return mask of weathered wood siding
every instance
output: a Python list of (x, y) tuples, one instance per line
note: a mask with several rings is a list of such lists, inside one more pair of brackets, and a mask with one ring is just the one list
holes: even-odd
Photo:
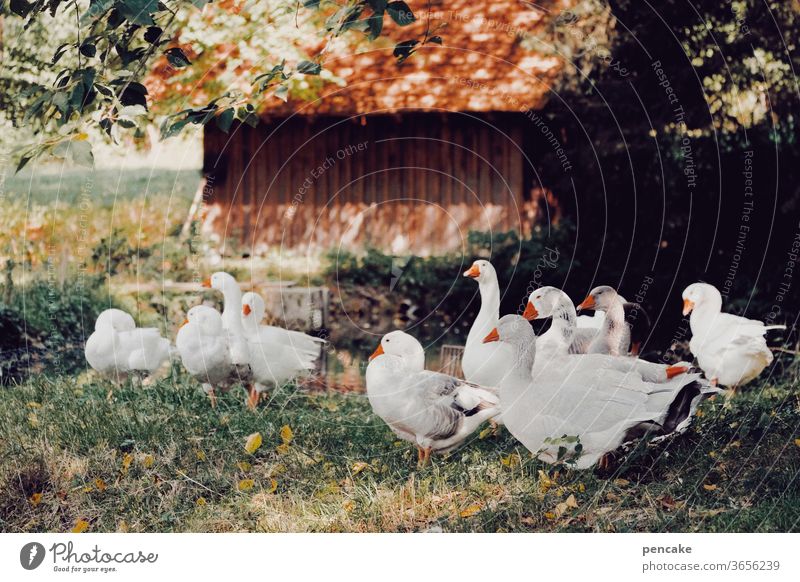
[(257, 128), (236, 125), (228, 135), (209, 125), (205, 133), (205, 171), (209, 179), (206, 216), (225, 241), (258, 253), (267, 245), (278, 245), (312, 252), (339, 247), (358, 250), (370, 245), (394, 252), (423, 254), (462, 247), (469, 230), (522, 230), (530, 207), (524, 196), (522, 125), (514, 114), (478, 117), (461, 113), (347, 118), (290, 118), (261, 123)]

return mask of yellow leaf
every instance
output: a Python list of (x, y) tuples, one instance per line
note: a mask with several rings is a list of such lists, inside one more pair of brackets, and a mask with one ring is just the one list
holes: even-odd
[(482, 507), (478, 504), (474, 504), (469, 506), (460, 512), (460, 517), (465, 518), (472, 516), (481, 511)]
[(353, 510), (355, 504), (352, 500), (348, 500), (343, 503), (343, 509), (348, 512), (352, 511), (352, 508)]
[(253, 479), (245, 479), (244, 480), (240, 480), (238, 483), (238, 490), (241, 491), (247, 491), (253, 488), (255, 484)]
[(566, 500), (565, 502), (567, 507), (572, 508), (577, 508), (578, 504), (574, 495), (570, 494)]
[(124, 520), (123, 520), (119, 522), (117, 529), (118, 534), (119, 533), (126, 533), (129, 531), (129, 527), (126, 521)]
[(28, 401), (27, 406), (30, 408), (41, 408), (41, 404), (37, 402), (33, 401), (29, 402)]
[(83, 132), (76, 134), (74, 138), (75, 141), (84, 141), (88, 139), (88, 134)]
[(268, 491), (269, 493), (273, 493), (277, 490), (278, 484), (278, 482), (274, 479), (270, 479), (270, 487)]
[(545, 518), (549, 520), (553, 520), (557, 518), (556, 514), (555, 514), (551, 512), (546, 512), (544, 515)]
[(717, 489), (717, 485), (713, 484), (705, 484), (704, 483), (703, 488), (708, 491), (713, 491)]
[(88, 529), (90, 525), (88, 521), (82, 519), (78, 519), (75, 524), (70, 533), (83, 533)]
[(368, 463), (361, 461), (357, 461), (359, 462), (354, 463), (352, 469), (353, 475), (357, 475), (362, 472), (366, 469), (370, 467)]
[(704, 415), (702, 409), (697, 409), (695, 413), (695, 416), (698, 417), (703, 417)]
[(800, 438), (794, 440), (794, 444), (799, 447), (800, 447)]
[(123, 456), (122, 462), (121, 473), (126, 474), (133, 460), (133, 456), (131, 454), (127, 453)]
[(245, 443), (245, 449), (247, 453), (252, 454), (261, 447), (262, 443), (262, 436), (260, 432), (256, 432), (248, 436)]
[(289, 445), (284, 443), (284, 444), (279, 445), (276, 447), (276, 451), (280, 454), (284, 454), (288, 453), (289, 449)]
[(241, 471), (245, 472), (249, 471), (252, 467), (250, 463), (245, 461), (239, 461), (238, 463), (237, 461), (237, 466)]
[(539, 485), (541, 493), (546, 493), (556, 482), (549, 477), (541, 468), (538, 472), (539, 480)]
[(585, 492), (585, 485), (582, 483), (581, 482), (578, 486), (578, 489), (581, 493)]
[(479, 440), (483, 440), (489, 436), (493, 433), (493, 427), (489, 426), (479, 432)]
[(94, 481), (95, 486), (97, 490), (101, 492), (105, 491), (107, 487), (106, 484), (103, 479), (97, 477)]
[(207, 503), (205, 498), (201, 496), (196, 499), (196, 505), (199, 506), (205, 506), (206, 504)]
[(39, 425), (39, 423), (37, 415), (33, 412), (32, 412), (28, 415), (28, 419), (29, 425), (33, 428), (37, 428)]
[(614, 484), (620, 487), (624, 487), (630, 484), (628, 480), (620, 478), (616, 479), (613, 480)]
[(145, 456), (143, 460), (143, 466), (146, 468), (151, 468), (154, 463), (154, 459), (153, 455), (149, 454), (145, 455)]
[(33, 507), (36, 507), (41, 501), (43, 494), (38, 492), (37, 493), (33, 493), (29, 499), (30, 502)]
[(501, 464), (509, 468), (513, 468), (520, 464), (521, 460), (519, 455), (517, 453), (513, 453), (506, 456), (501, 456), (500, 461), (501, 459)]
[(201, 461), (205, 461), (206, 459), (206, 455), (204, 451), (202, 450), (197, 450), (196, 453), (197, 460)]
[(288, 425), (284, 425), (280, 430), (280, 436), (283, 443), (287, 445), (290, 444), (293, 439), (293, 431)]

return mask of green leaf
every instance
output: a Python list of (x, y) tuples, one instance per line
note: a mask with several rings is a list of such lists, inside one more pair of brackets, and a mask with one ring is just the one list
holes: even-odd
[(287, 85), (283, 84), (278, 87), (274, 92), (274, 96), (280, 99), (285, 102), (288, 100), (289, 93), (289, 89)]
[(76, 140), (72, 142), (71, 153), (72, 160), (76, 164), (83, 167), (92, 168), (94, 162), (91, 144), (86, 140), (82, 140), (78, 141)]
[(367, 24), (369, 32), (368, 36), (369, 40), (375, 40), (380, 36), (383, 26), (384, 15), (382, 11), (381, 13), (375, 13), (366, 19)]
[(235, 113), (233, 108), (226, 108), (221, 114), (216, 117), (216, 124), (219, 129), (226, 133), (228, 133), (234, 119), (234, 113)]
[(172, 65), (178, 68), (182, 68), (190, 65), (191, 63), (188, 58), (185, 54), (182, 49), (178, 48), (170, 48), (165, 52), (168, 62)]
[(92, 0), (88, 9), (80, 16), (80, 22), (83, 26), (99, 19), (110, 9), (114, 6), (116, 0)]
[(386, 10), (394, 22), (401, 26), (406, 26), (416, 21), (417, 20), (409, 6), (403, 0), (399, 0), (388, 3)]
[(298, 63), (297, 68), (297, 72), (303, 74), (314, 75), (318, 75), (321, 71), (322, 67), (319, 63), (315, 63), (307, 60), (303, 60)]
[(144, 36), (144, 40), (150, 44), (154, 44), (158, 42), (162, 35), (163, 31), (160, 27), (156, 26), (151, 26), (146, 29)]
[(405, 61), (409, 57), (414, 53), (414, 47), (420, 42), (416, 39), (412, 39), (397, 43), (393, 51), (393, 55), (398, 58), (398, 62), (401, 63)]
[(83, 55), (87, 57), (92, 58), (96, 55), (96, 47), (93, 43), (85, 42), (80, 46), (79, 52)]
[(120, 14), (129, 21), (144, 26), (154, 25), (154, 22), (151, 15), (159, 9), (158, 4), (158, 0), (119, 0), (116, 7)]
[(9, 7), (12, 12), (23, 18), (27, 16), (35, 6), (35, 3), (30, 3), (25, 0), (10, 0), (10, 5)]

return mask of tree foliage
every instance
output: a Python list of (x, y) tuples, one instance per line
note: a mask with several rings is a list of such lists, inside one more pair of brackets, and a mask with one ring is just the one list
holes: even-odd
[[(18, 149), (19, 168), (46, 152), (88, 166), (93, 162), (89, 136), (95, 131), (114, 143), (128, 137), (144, 138), (143, 128), (160, 114), (163, 137), (176, 135), (187, 126), (213, 122), (226, 131), (235, 120), (255, 125), (260, 101), (269, 98), (287, 99), (291, 91), (309, 91), (308, 78), (325, 77), (324, 59), (331, 45), (347, 33), (372, 42), (381, 36), (386, 18), (404, 27), (417, 19), (404, 1), (368, 0), (265, 0), (261, 2), (226, 0), (216, 5), (204, 0), (9, 0), (3, 3), (3, 71), (0, 75), (0, 90), (5, 122), (26, 129), (36, 140)], [(162, 108), (155, 113), (144, 79), (159, 61), (169, 67), (172, 83), (190, 83), (209, 73), (209, 65), (225, 69), (217, 78), (215, 94), (204, 94), (205, 102), (185, 104), (176, 110)], [(401, 57), (408, 57), (407, 41), (401, 41)], [(316, 50), (305, 50), (310, 41), (316, 41)], [(236, 56), (227, 49), (236, 47)]]

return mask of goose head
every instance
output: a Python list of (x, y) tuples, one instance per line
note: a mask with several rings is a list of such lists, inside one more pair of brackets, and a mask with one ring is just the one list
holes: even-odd
[(511, 314), (501, 317), (496, 327), (483, 339), (483, 343), (488, 343), (498, 341), (508, 343), (516, 347), (526, 347), (535, 345), (536, 336), (528, 321), (522, 316), (514, 314)]
[(418, 340), (407, 333), (400, 330), (396, 330), (388, 333), (383, 336), (378, 347), (370, 357), (370, 361), (383, 354), (400, 357), (415, 368), (424, 369), (424, 349)]
[(204, 335), (220, 335), (223, 331), (223, 324), (221, 314), (215, 309), (211, 307), (203, 305), (198, 305), (190, 309), (187, 313), (186, 320), (183, 324), (190, 323), (198, 326), (201, 331)]
[(583, 302), (576, 307), (577, 312), (583, 309), (601, 311), (608, 311), (614, 305), (620, 302), (619, 296), (614, 288), (606, 285), (593, 288)]
[(720, 292), (712, 285), (705, 283), (695, 283), (688, 286), (682, 293), (683, 303), (683, 316), (689, 315), (696, 307), (704, 305), (712, 305), (720, 309), (722, 302), (722, 298)]
[(110, 329), (118, 332), (135, 330), (136, 326), (135, 322), (132, 316), (126, 312), (119, 309), (112, 308), (102, 311), (95, 322), (95, 330)]
[(523, 316), (526, 320), (531, 321), (537, 319), (551, 317), (557, 304), (561, 294), (560, 290), (550, 286), (546, 286), (534, 290), (530, 295)]
[(258, 294), (254, 292), (247, 292), (242, 297), (242, 321), (248, 321), (252, 320), (258, 323), (263, 319), (265, 311), (265, 304), (263, 298)]
[(225, 293), (226, 290), (239, 288), (237, 281), (233, 276), (225, 272), (220, 271), (214, 273), (208, 278), (203, 281), (202, 286), (205, 288), (210, 288)]
[(497, 275), (495, 269), (489, 261), (481, 259), (475, 261), (470, 268), (463, 273), (463, 277), (468, 277), (476, 280), (480, 284), (491, 282), (497, 280)]

